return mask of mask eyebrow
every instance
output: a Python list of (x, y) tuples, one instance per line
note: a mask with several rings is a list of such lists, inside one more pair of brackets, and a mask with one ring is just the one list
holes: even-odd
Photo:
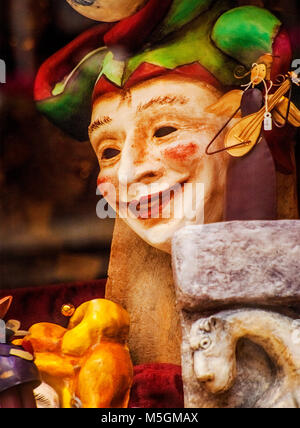
[(167, 105), (171, 105), (175, 104), (184, 105), (188, 103), (189, 99), (183, 96), (180, 96), (168, 95), (166, 96), (165, 96), (153, 98), (149, 101), (147, 103), (141, 104), (137, 107), (137, 112), (141, 112), (146, 110), (151, 107), (156, 105), (158, 106)]
[(108, 124), (112, 122), (112, 118), (108, 117), (110, 116), (105, 116), (102, 118), (100, 118), (96, 120), (89, 126), (88, 130), (90, 135), (96, 130), (103, 126)]

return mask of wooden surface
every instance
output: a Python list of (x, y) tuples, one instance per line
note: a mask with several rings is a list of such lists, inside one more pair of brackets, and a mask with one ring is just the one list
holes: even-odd
[(277, 201), (278, 219), (299, 219), (298, 199), (297, 190), (297, 180), (296, 173), (292, 175), (285, 175), (277, 172)]
[(175, 295), (171, 265), (171, 256), (153, 248), (140, 239), (120, 218), (116, 222), (110, 260), (109, 277), (106, 289), (106, 298), (120, 304), (131, 314), (131, 324), (129, 345), (134, 365), (154, 362), (180, 364), (180, 357), (181, 335), (179, 316), (175, 306)]

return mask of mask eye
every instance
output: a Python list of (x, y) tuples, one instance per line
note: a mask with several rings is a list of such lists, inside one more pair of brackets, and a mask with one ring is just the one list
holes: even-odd
[(205, 350), (209, 348), (211, 344), (212, 343), (210, 338), (207, 336), (205, 337), (203, 337), (200, 342), (200, 347)]
[(120, 150), (112, 148), (108, 148), (103, 151), (101, 159), (109, 160), (114, 158), (120, 154)]
[(155, 132), (154, 136), (157, 138), (161, 138), (171, 134), (177, 131), (177, 129), (173, 127), (161, 127)]

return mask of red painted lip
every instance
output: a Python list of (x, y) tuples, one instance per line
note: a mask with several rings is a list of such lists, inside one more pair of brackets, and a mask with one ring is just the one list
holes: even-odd
[[(147, 220), (153, 218), (161, 218), (163, 210), (179, 191), (178, 184), (180, 185), (180, 190), (182, 190), (184, 185), (186, 181), (177, 184), (164, 191), (160, 192), (150, 195), (143, 197), (139, 200), (134, 200), (129, 203), (120, 203), (119, 206), (126, 208), (132, 212), (138, 220)], [(168, 194), (170, 197), (168, 198)]]

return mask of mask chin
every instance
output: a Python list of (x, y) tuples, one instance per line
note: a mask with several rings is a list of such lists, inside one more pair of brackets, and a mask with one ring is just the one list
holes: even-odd
[(171, 220), (169, 223), (159, 224), (147, 229), (144, 228), (135, 222), (139, 220), (130, 220), (126, 219), (125, 221), (130, 228), (144, 241), (151, 246), (161, 251), (166, 253), (171, 254), (171, 245), (173, 236), (175, 232), (185, 225), (184, 220), (177, 220), (175, 224), (171, 224)]
[(149, 239), (148, 244), (155, 248), (161, 251), (166, 253), (171, 254), (171, 239), (166, 240), (168, 241), (160, 242), (152, 241), (152, 243)]

